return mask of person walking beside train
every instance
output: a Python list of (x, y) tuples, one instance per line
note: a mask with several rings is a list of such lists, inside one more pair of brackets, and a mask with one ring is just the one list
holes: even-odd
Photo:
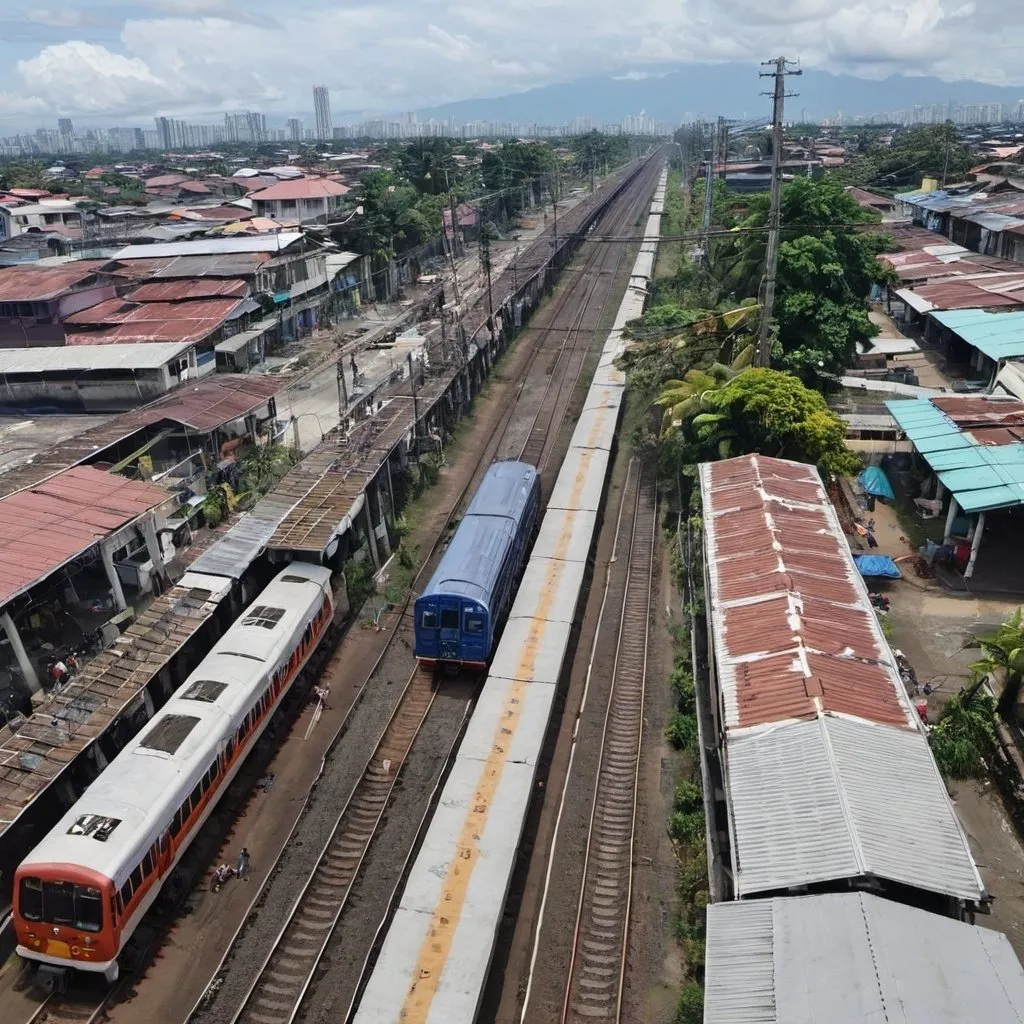
[(249, 878), (250, 856), (247, 848), (243, 847), (239, 855), (238, 860), (237, 868), (235, 873), (238, 878), (248, 882)]

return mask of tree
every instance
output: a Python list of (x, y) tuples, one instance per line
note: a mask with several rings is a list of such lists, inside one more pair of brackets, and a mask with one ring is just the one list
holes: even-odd
[(685, 408), (693, 417), (684, 417), (672, 429), (682, 432), (692, 447), (697, 460), (757, 452), (773, 457), (813, 463), (830, 475), (845, 475), (856, 471), (860, 464), (855, 455), (846, 447), (844, 426), (837, 416), (829, 410), (821, 394), (807, 387), (797, 378), (787, 373), (769, 369), (746, 369), (703, 395), (696, 409), (693, 403)]
[(296, 462), (295, 450), (269, 440), (263, 444), (247, 446), (240, 454), (240, 463), (247, 490), (259, 497), (269, 492)]
[(401, 148), (397, 154), (396, 165), (399, 172), (418, 192), (431, 195), (447, 195), (448, 188), (455, 184), (457, 167), (454, 157), (454, 149), (452, 141), (443, 137), (432, 137), (417, 140)]
[[(873, 284), (888, 281), (890, 276), (875, 257), (893, 242), (889, 236), (857, 229), (876, 219), (857, 204), (837, 180), (797, 178), (783, 188), (781, 211), (782, 237), (779, 253), (775, 312), (778, 334), (772, 361), (797, 373), (805, 383), (827, 389), (829, 380), (850, 364), (858, 341), (867, 340), (878, 332), (867, 315), (866, 298)], [(739, 234), (722, 261), (729, 266), (724, 278), (740, 295), (757, 295), (760, 288), (764, 269), (769, 203), (768, 195), (752, 196)]]
[(45, 165), (36, 161), (16, 160), (0, 166), (0, 187), (9, 188), (21, 188), (42, 189), (46, 187), (44, 179)]
[(361, 220), (364, 251), (387, 261), (403, 248), (420, 243), (440, 232), (441, 218), (440, 210), (444, 203), (443, 197), (421, 196), (413, 187), (401, 183), (393, 172), (381, 170), (367, 173), (361, 178), (361, 191), (364, 214)]
[(1024, 678), (1024, 626), (1022, 622), (1022, 609), (1018, 608), (998, 629), (990, 633), (971, 636), (965, 645), (965, 649), (981, 649), (983, 656), (971, 666), (975, 679), (990, 678), (1003, 687), (999, 700), (999, 711), (1005, 718), (1013, 718)]

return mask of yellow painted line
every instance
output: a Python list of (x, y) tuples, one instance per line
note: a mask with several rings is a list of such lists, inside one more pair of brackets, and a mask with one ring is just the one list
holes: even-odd
[[(558, 581), (564, 569), (574, 523), (567, 517), (551, 559), (541, 595), (516, 668), (516, 676), (502, 711), (489, 755), (484, 763), (472, 802), (456, 844), (456, 854), (449, 865), (425, 940), (421, 946), (415, 970), (399, 1018), (403, 1024), (425, 1024), (451, 949), (472, 874), (480, 856), (479, 846), (487, 821), (490, 808), (501, 778), (521, 715), (526, 680), (533, 677), (535, 663), (545, 632)], [(580, 452), (580, 464), (573, 487), (571, 505), (577, 504), (583, 490), (594, 455), (593, 444), (603, 427), (609, 409), (600, 408), (588, 440), (589, 448)]]

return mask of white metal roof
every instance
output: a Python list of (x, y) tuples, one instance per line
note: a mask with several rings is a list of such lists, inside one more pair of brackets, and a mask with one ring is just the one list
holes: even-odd
[(215, 255), (250, 252), (280, 252), (303, 237), (303, 232), (281, 232), (274, 234), (264, 234), (252, 236), (240, 236), (209, 238), (157, 244), (132, 245), (118, 251), (112, 259), (118, 260), (145, 258), (169, 258), (192, 255)]
[(0, 349), (0, 374), (121, 369), (149, 369), (161, 367), (194, 347), (195, 342), (171, 342), (167, 343), (116, 344), (110, 345), (79, 345), (14, 349)]
[(739, 897), (826, 881), (869, 876), (977, 902), (987, 894), (925, 738), (918, 732), (837, 716), (824, 716), (812, 721), (786, 723), (728, 734), (725, 772)]
[(1005, 935), (987, 928), (969, 925), (868, 894), (846, 893), (725, 903), (708, 906), (704, 1024), (862, 1024), (868, 1020), (896, 1024), (1019, 1024), (1024, 1018), (1024, 973)]

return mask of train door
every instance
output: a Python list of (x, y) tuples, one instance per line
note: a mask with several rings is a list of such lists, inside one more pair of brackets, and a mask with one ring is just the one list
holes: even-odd
[(440, 596), (439, 601), (440, 649), (439, 654), (440, 660), (458, 660), (460, 656), (460, 623), (461, 601), (458, 597)]

